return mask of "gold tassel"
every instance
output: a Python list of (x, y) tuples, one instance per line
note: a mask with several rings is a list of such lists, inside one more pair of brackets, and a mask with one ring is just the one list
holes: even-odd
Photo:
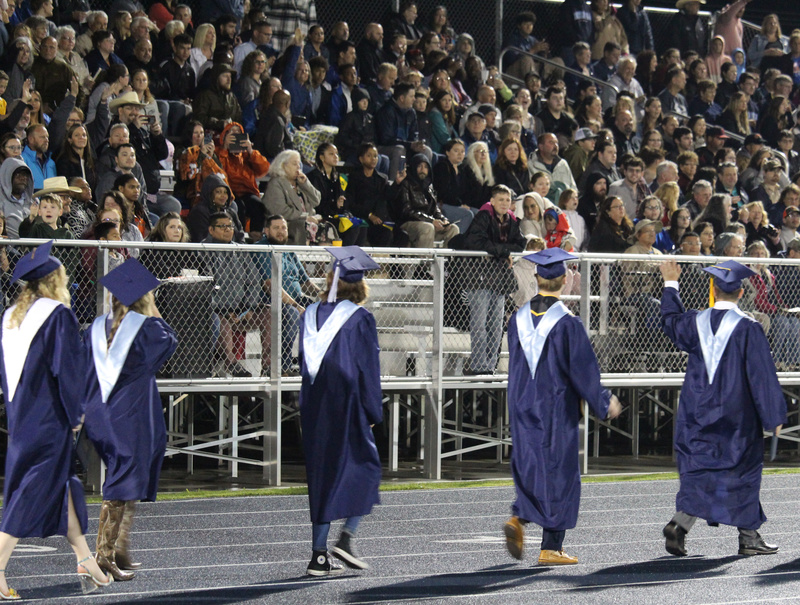
[(710, 282), (709, 303), (709, 308), (713, 308), (715, 303), (714, 290), (714, 279), (715, 278), (711, 277)]

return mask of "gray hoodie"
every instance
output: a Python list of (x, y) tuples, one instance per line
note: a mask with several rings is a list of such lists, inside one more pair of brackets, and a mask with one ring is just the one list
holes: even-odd
[[(18, 231), (20, 223), (29, 215), (34, 189), (32, 175), (30, 170), (22, 159), (9, 157), (0, 166), (0, 211), (5, 216), (6, 224), (6, 231), (9, 238), (15, 239), (19, 237)], [(12, 177), (15, 171), (23, 167), (31, 177), (27, 188), (17, 200), (12, 195)]]

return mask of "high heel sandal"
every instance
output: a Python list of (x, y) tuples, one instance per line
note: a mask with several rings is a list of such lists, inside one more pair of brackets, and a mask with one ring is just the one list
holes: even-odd
[(114, 579), (112, 575), (106, 575), (106, 581), (102, 582), (93, 576), (83, 564), (85, 562), (93, 558), (91, 555), (78, 562), (78, 568), (82, 568), (84, 572), (78, 571), (78, 574), (83, 594), (88, 594), (95, 591), (99, 588), (106, 587), (113, 583)]
[[(4, 593), (0, 590), (0, 600), (21, 600), (21, 596), (14, 589), (10, 588), (8, 594)], [(1, 573), (5, 574), (5, 569), (0, 570), (0, 574)]]

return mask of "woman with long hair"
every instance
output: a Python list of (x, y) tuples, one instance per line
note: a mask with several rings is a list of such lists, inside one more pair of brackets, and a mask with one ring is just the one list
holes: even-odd
[(497, 159), (494, 166), (494, 177), (496, 184), (506, 185), (514, 191), (515, 197), (529, 192), (531, 183), (527, 163), (527, 159), (521, 141), (514, 137), (508, 137), (501, 144), (498, 150)]
[[(646, 133), (650, 131), (657, 131), (663, 118), (661, 100), (657, 97), (650, 97), (645, 102), (643, 115), (639, 124), (639, 133)], [(643, 136), (643, 146), (648, 146), (645, 142)], [(663, 147), (663, 138), (662, 145)]]
[(0, 139), (0, 163), (9, 157), (20, 157), (23, 148), (21, 140), (19, 136), (13, 132), (4, 133)]
[(657, 234), (655, 245), (660, 251), (666, 254), (672, 254), (678, 247), (679, 243), (686, 232), (690, 231), (691, 219), (691, 214), (687, 208), (680, 208), (673, 213), (670, 220), (669, 229), (664, 229)]
[(761, 31), (754, 36), (748, 48), (747, 57), (750, 63), (755, 67), (760, 67), (763, 56), (777, 56), (790, 53), (788, 38), (782, 35), (779, 19), (777, 14), (772, 13), (765, 16), (762, 22)]
[(634, 78), (635, 77), (642, 87), (645, 94), (649, 97), (653, 95), (652, 88), (652, 82), (658, 62), (657, 56), (654, 50), (647, 49), (639, 52), (636, 58), (637, 65)]
[(86, 180), (93, 191), (97, 184), (97, 172), (87, 128), (81, 124), (75, 124), (68, 129), (62, 150), (56, 161), (57, 174), (69, 178), (80, 177)]
[(732, 95), (728, 104), (719, 118), (718, 125), (728, 131), (743, 137), (748, 136), (751, 132), (748, 116), (748, 98), (746, 93), (739, 91)]
[(619, 197), (609, 196), (602, 202), (598, 211), (598, 218), (587, 247), (589, 252), (624, 253), (629, 247), (628, 240), (633, 233), (633, 224), (626, 214), (624, 202)]
[(477, 212), (483, 204), (489, 201), (491, 190), (495, 182), (488, 146), (485, 142), (479, 141), (470, 145), (466, 152), (465, 160), (462, 165), (464, 173), (464, 186), (465, 192), (462, 201)]
[(698, 94), (699, 88), (699, 82), (709, 78), (709, 74), (708, 67), (702, 59), (698, 58), (692, 61), (689, 65), (687, 76), (687, 83), (685, 89), (685, 97), (689, 102)]
[(31, 91), (31, 99), (30, 103), (31, 107), (30, 120), (30, 125), (41, 124), (47, 126), (50, 122), (50, 116), (43, 112), (41, 93), (37, 90)]
[(326, 142), (318, 146), (315, 158), (315, 168), (307, 174), (309, 181), (320, 194), (320, 203), (316, 210), (324, 219), (334, 224), (339, 231), (340, 238), (344, 246), (355, 245), (363, 245), (366, 241), (366, 229), (356, 224), (342, 230), (342, 222), (334, 216), (347, 217), (352, 215), (346, 206), (346, 199), (337, 167), (340, 159), (337, 148), (334, 144)]
[(100, 511), (96, 550), (96, 563), (118, 581), (131, 580), (141, 564), (133, 562), (129, 553), (130, 533), (137, 501), (155, 501), (161, 467), (166, 447), (166, 431), (161, 401), (154, 376), (177, 348), (177, 339), (171, 327), (163, 320), (155, 304), (153, 291), (161, 282), (135, 259), (130, 259), (98, 280), (111, 294), (111, 312), (97, 318), (84, 336), (90, 359), (86, 397), (86, 432), (107, 468), (102, 490), (103, 500)]
[(772, 257), (782, 250), (780, 238), (780, 230), (770, 224), (768, 214), (765, 210), (762, 202), (757, 201), (744, 205), (748, 212), (749, 221), (745, 224), (747, 237), (746, 243), (749, 245), (757, 241), (763, 242), (767, 247)]
[(719, 234), (725, 232), (730, 222), (731, 198), (728, 194), (715, 194), (711, 196), (707, 205), (694, 221), (694, 226), (704, 223), (709, 223), (713, 226), (715, 234)]
[(445, 217), (459, 228), (459, 233), (466, 233), (476, 211), (465, 203), (466, 186), (464, 169), (465, 147), (463, 142), (457, 138), (452, 138), (446, 142), (442, 148), (443, 157), (436, 164), (433, 168), (432, 175), (434, 189), (437, 195), (440, 208)]
[(116, 41), (115, 52), (120, 50), (123, 42), (129, 38), (132, 34), (131, 26), (133, 18), (129, 11), (121, 10), (113, 17), (111, 25), (112, 25), (111, 31), (114, 35), (115, 41)]
[(716, 236), (713, 225), (709, 222), (695, 222), (692, 229), (700, 238), (700, 255), (707, 256), (713, 256), (715, 252), (714, 247), (715, 236)]
[(595, 121), (603, 123), (603, 116), (602, 101), (598, 95), (588, 95), (579, 102), (575, 111), (575, 117), (580, 127), (587, 127), (590, 122)]
[(781, 136), (781, 131), (786, 130), (791, 130), (794, 126), (794, 121), (792, 117), (792, 106), (790, 100), (783, 96), (778, 95), (772, 97), (767, 104), (766, 110), (762, 112), (757, 130), (762, 135), (765, 140), (767, 145), (774, 148), (778, 149), (778, 141)]
[(704, 116), (699, 114), (691, 117), (687, 123), (687, 127), (692, 131), (694, 143), (694, 148), (698, 149), (705, 146), (705, 134), (707, 126)]
[(129, 77), (132, 90), (136, 93), (140, 101), (144, 105), (140, 110), (144, 115), (154, 117), (162, 124), (162, 128), (166, 131), (167, 127), (167, 119), (162, 118), (158, 105), (154, 96), (149, 88), (149, 76), (147, 71), (143, 68), (136, 68), (131, 72)]
[(267, 61), (266, 56), (262, 51), (256, 50), (248, 54), (245, 58), (242, 64), (238, 80), (235, 87), (235, 91), (240, 104), (243, 109), (258, 98), (261, 90), (262, 82), (262, 78), (267, 69)]
[(105, 576), (92, 556), (84, 536), (88, 523), (83, 487), (71, 467), (73, 454), (73, 433), (83, 424), (84, 382), (81, 378), (86, 374), (86, 359), (77, 321), (71, 310), (67, 274), (61, 262), (49, 254), (53, 242), (47, 242), (24, 256), (15, 267), (11, 283), (23, 278), (25, 283), (14, 306), (5, 311), (2, 320), (2, 385), (8, 422), (8, 447), (6, 457), (2, 521), (0, 530), (0, 600), (19, 600), (19, 595), (7, 586), (5, 572), (10, 556), (20, 538), (65, 535), (76, 555), (79, 579), (85, 593), (110, 584), (114, 578)]
[(193, 48), (191, 49), (189, 62), (191, 67), (195, 73), (196, 81), (199, 82), (201, 77), (205, 70), (212, 66), (212, 62), (217, 43), (216, 32), (214, 25), (207, 23), (203, 23), (196, 28), (193, 44)]
[[(654, 194), (661, 202), (665, 210), (664, 218), (669, 221), (678, 208), (678, 203), (680, 199), (680, 188), (676, 182), (666, 182), (659, 186)], [(677, 244), (677, 240), (673, 241)]]
[[(439, 41), (440, 49), (446, 52), (453, 52), (455, 49), (456, 34), (448, 19), (448, 12), (446, 7), (442, 5), (438, 5), (433, 8), (429, 14), (426, 28), (428, 32), (435, 33), (439, 36)], [(461, 57), (464, 61), (468, 57)]]
[(457, 120), (455, 109), (455, 105), (452, 94), (448, 91), (438, 91), (433, 97), (428, 110), (431, 126), (431, 139), (429, 142), (431, 149), (436, 153), (442, 153), (442, 149), (446, 142), (451, 139), (458, 138), (458, 134), (455, 128)]

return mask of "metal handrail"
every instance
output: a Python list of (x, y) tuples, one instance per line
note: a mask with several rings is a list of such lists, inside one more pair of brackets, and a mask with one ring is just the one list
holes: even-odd
[[(553, 66), (562, 71), (593, 82), (598, 85), (612, 88), (618, 93), (620, 92), (618, 88), (606, 81), (596, 78), (592, 76), (588, 76), (579, 71), (547, 58), (529, 52), (516, 47), (508, 47), (501, 52), (498, 58), (498, 64), (505, 80), (506, 75), (502, 68), (504, 55), (510, 51), (529, 56), (535, 60)], [(515, 80), (519, 81), (516, 77)], [(512, 78), (513, 76), (508, 76)]]

